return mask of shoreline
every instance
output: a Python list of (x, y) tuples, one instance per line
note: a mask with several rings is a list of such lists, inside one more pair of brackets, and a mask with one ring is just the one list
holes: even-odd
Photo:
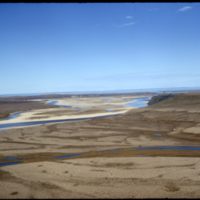
[[(0, 131), (3, 130), (9, 129), (22, 128), (34, 126), (36, 126), (50, 124), (69, 122), (73, 122), (87, 120), (100, 118), (104, 118), (108, 117), (115, 116), (122, 114), (123, 114), (129, 111), (131, 109), (128, 109), (128, 110), (116, 112), (102, 113), (91, 114), (85, 115), (72, 116), (67, 118), (64, 118), (64, 116), (61, 116), (59, 119), (58, 117), (52, 118), (47, 120), (47, 119), (40, 120), (24, 121), (10, 123), (6, 123), (1, 124), (0, 122)], [(8, 125), (8, 126), (13, 124), (14, 125), (20, 124), (23, 123), (39, 123), (37, 124), (21, 126), (8, 127), (4, 128), (3, 126), (1, 129), (1, 125)]]

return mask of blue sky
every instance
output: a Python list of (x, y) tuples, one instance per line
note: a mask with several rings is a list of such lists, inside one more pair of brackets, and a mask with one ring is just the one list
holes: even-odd
[(53, 3), (27, 4), (20, 3), (16, 4), (0, 4), (0, 94), (21, 93), (52, 92), (89, 91), (115, 90), (132, 89), (155, 88), (182, 87), (200, 87), (200, 3), (94, 3), (78, 4), (80, 3), (62, 4)]

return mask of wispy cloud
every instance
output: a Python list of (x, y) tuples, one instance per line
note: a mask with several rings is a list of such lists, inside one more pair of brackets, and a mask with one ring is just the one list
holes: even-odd
[(178, 9), (179, 12), (184, 12), (192, 9), (192, 6), (184, 6)]
[(130, 23), (125, 23), (121, 25), (122, 27), (131, 26), (136, 24), (136, 22), (128, 22)]
[(125, 23), (118, 25), (114, 25), (115, 27), (120, 28), (132, 26), (136, 24), (136, 22), (127, 22), (129, 23)]
[(131, 15), (124, 17), (127, 19), (133, 19), (133, 16), (129, 16)]

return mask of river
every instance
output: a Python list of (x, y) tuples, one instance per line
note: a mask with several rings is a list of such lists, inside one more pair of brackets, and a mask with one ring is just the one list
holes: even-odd
[[(69, 119), (51, 120), (47, 120), (43, 121), (37, 120), (39, 121), (34, 121), (10, 123), (4, 123), (0, 124), (0, 129), (14, 128), (17, 127), (24, 127), (31, 126), (49, 124), (47, 123), (71, 122), (83, 120), (87, 120), (97, 118), (101, 118), (110, 117), (115, 115), (119, 115), (120, 114), (115, 114), (114, 112), (109, 115), (100, 116), (90, 117), (82, 117), (75, 119)], [(142, 108), (147, 106), (150, 99), (150, 97), (142, 97), (138, 98), (135, 98), (131, 101), (130, 101), (124, 105), (126, 106), (136, 108)], [(53, 100), (49, 100), (48, 99), (47, 104), (51, 105), (55, 105), (59, 107), (63, 107), (68, 108), (73, 106), (67, 105), (59, 104), (59, 101)], [(19, 117), (22, 112), (16, 112), (12, 114), (8, 117), (4, 119), (6, 120), (13, 119)], [(107, 112), (112, 112), (112, 110), (107, 109)]]

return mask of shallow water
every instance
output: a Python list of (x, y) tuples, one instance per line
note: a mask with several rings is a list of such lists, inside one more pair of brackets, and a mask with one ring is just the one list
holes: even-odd
[(79, 153), (71, 153), (73, 154), (69, 154), (58, 156), (53, 157), (56, 159), (60, 159), (71, 158), (76, 157), (82, 155)]
[[(196, 151), (200, 151), (200, 146), (141, 146), (137, 147), (134, 147), (133, 150), (138, 150), (138, 152), (141, 150), (174, 150), (183, 151), (181, 150)], [(26, 160), (19, 160), (17, 157), (13, 156), (8, 156), (4, 157), (4, 159), (6, 161), (0, 162), (0, 167), (11, 165), (13, 165), (22, 163)], [(65, 159), (77, 157), (82, 155), (85, 153), (70, 153), (68, 154), (57, 156), (52, 157), (52, 159)], [(122, 148), (115, 148), (117, 149), (103, 150), (97, 152), (101, 152), (108, 151), (115, 153), (113, 154), (116, 154), (122, 150), (124, 149)], [(142, 151), (140, 155), (134, 155), (134, 157), (148, 157), (148, 155), (142, 155)]]
[[(3, 158), (5, 159), (4, 160), (6, 161), (0, 162), (0, 167), (11, 165), (14, 165), (22, 163), (21, 159), (20, 161), (16, 156), (7, 156)], [(68, 154), (59, 156), (52, 157), (52, 159), (63, 159), (76, 157), (81, 155), (81, 153), (70, 153), (72, 154)]]
[(126, 104), (126, 106), (132, 107), (135, 108), (142, 108), (148, 106), (148, 103), (150, 99), (150, 97), (142, 97), (144, 98), (140, 98), (132, 99), (134, 100)]
[(0, 167), (11, 165), (15, 165), (21, 163), (21, 161), (15, 161), (13, 162), (0, 162)]
[(60, 101), (54, 100), (50, 100), (46, 103), (49, 105), (52, 105), (60, 107), (68, 108), (72, 108), (73, 107), (68, 105), (64, 105), (57, 103)]
[(12, 113), (7, 117), (2, 120), (8, 120), (13, 119), (18, 117), (22, 112), (15, 112), (13, 113)]
[[(52, 120), (38, 121), (22, 122), (10, 123), (0, 124), (0, 129), (3, 129), (17, 127), (24, 126), (22, 127), (37, 125), (42, 125), (50, 123), (55, 123), (71, 121), (75, 121), (86, 120), (90, 119), (107, 117), (117, 115), (115, 114), (109, 114), (111, 115), (87, 118), (70, 119), (56, 120)], [(126, 106), (139, 108), (147, 106), (148, 100), (151, 98), (147, 97), (142, 97), (144, 98), (138, 98), (133, 100), (133, 102), (129, 102)], [(69, 106), (57, 104), (58, 101), (56, 100), (49, 100), (48, 103), (50, 105), (56, 105), (56, 106), (68, 108), (72, 106)], [(5, 120), (17, 118), (22, 112), (17, 112), (12, 114), (7, 118), (5, 118)], [(107, 112), (112, 112), (112, 109), (107, 109)]]
[[(149, 101), (151, 98), (152, 97), (141, 97), (143, 98), (139, 97), (141, 98), (135, 98), (130, 102), (125, 105), (127, 106), (136, 108), (140, 108), (145, 107), (147, 106)], [(60, 107), (71, 108), (72, 108), (72, 106), (59, 104), (59, 101), (55, 100), (50, 100), (46, 103), (49, 105), (52, 105)], [(106, 102), (112, 102), (112, 100), (111, 99), (107, 99)], [(107, 109), (107, 112), (111, 112), (113, 110), (111, 109)]]
[(140, 146), (135, 149), (137, 150), (200, 150), (200, 146)]

